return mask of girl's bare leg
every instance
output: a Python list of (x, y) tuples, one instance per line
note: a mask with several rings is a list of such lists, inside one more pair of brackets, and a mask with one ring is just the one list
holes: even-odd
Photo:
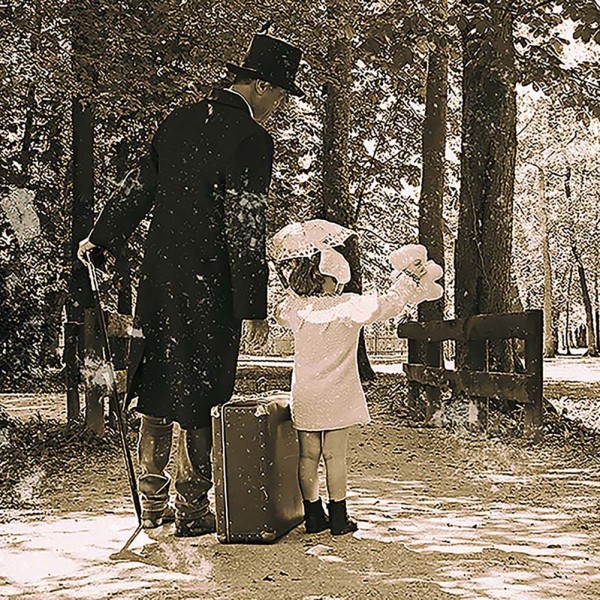
[(300, 451), (299, 466), (299, 478), (302, 495), (304, 500), (311, 502), (318, 500), (319, 496), (319, 490), (318, 467), (322, 449), (322, 436), (321, 432), (304, 431), (299, 431), (299, 447)]
[(326, 467), (326, 476), (328, 492), (330, 501), (338, 502), (346, 499), (347, 485), (347, 473), (346, 456), (348, 435), (350, 427), (345, 429), (325, 431), (323, 435), (322, 450)]

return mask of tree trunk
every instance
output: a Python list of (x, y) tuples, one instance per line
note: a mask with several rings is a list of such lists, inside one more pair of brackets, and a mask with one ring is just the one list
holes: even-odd
[(573, 265), (570, 265), (569, 272), (566, 295), (566, 308), (565, 331), (565, 351), (566, 355), (571, 355), (570, 334), (570, 322), (571, 304), (570, 300), (572, 283)]
[[(446, 46), (440, 44), (430, 52), (427, 77), (426, 106), (422, 138), (423, 167), (419, 208), (419, 242), (427, 247), (430, 258), (444, 267), (443, 205), (445, 180), (445, 158), (447, 123), (448, 59)], [(419, 319), (425, 321), (444, 318), (444, 297), (439, 300), (425, 303), (419, 306)], [(438, 4), (440, 11), (445, 18), (447, 11), (447, 1), (440, 0)]]
[(555, 337), (555, 326), (554, 324), (556, 316), (553, 301), (553, 285), (552, 268), (549, 239), (548, 234), (546, 201), (545, 182), (545, 173), (543, 167), (538, 167), (538, 178), (540, 222), (542, 247), (542, 251), (544, 282), (544, 301), (543, 305), (544, 323), (544, 356), (548, 358), (555, 356), (557, 351), (557, 341)]
[[(587, 340), (588, 356), (598, 356), (598, 346), (595, 331), (593, 309), (591, 296), (587, 282), (584, 265), (580, 255), (577, 249), (577, 245), (574, 237), (574, 233), (571, 230), (571, 248), (577, 267), (586, 318)], [(564, 178), (564, 186), (566, 198), (569, 205), (571, 204), (572, 196), (571, 180), (572, 172), (570, 165), (567, 165)]]
[[(349, 187), (349, 144), (351, 109), (351, 93), (353, 57), (351, 45), (346, 36), (346, 29), (343, 25), (348, 22), (348, 8), (344, 3), (328, 0), (327, 5), (328, 18), (335, 33), (329, 43), (328, 58), (331, 69), (326, 87), (325, 118), (323, 136), (323, 197), (322, 218), (353, 229), (356, 225), (356, 212), (351, 203)], [(352, 276), (351, 280), (345, 287), (346, 292), (362, 293), (362, 270), (360, 260), (360, 252), (357, 237), (353, 236), (345, 245), (342, 252), (350, 264)], [(358, 351), (359, 372), (362, 380), (374, 379), (375, 374), (371, 367), (366, 350), (363, 330), (361, 330)]]
[[(440, 42), (429, 54), (426, 90), (426, 103), (422, 137), (422, 160), (423, 164), (419, 208), (419, 243), (428, 248), (428, 257), (444, 268), (443, 204), (445, 180), (445, 161), (447, 122), (448, 60), (447, 49), (444, 42)], [(436, 367), (443, 366), (442, 343), (420, 344), (419, 362)], [(421, 304), (418, 309), (419, 321), (443, 320), (444, 316), (444, 297), (436, 301)], [(422, 415), (428, 421), (440, 406), (440, 389), (432, 386), (425, 386), (427, 404)], [(411, 405), (418, 407), (418, 385), (410, 384)], [(438, 9), (442, 18), (447, 16), (447, 1), (439, 0)]]
[[(94, 164), (93, 155), (94, 137), (93, 118), (90, 110), (83, 107), (79, 99), (73, 99), (72, 106), (73, 140), (73, 195), (71, 237), (71, 278), (69, 288), (69, 295), (66, 307), (68, 322), (83, 327), (85, 308), (92, 305), (91, 292), (87, 276), (87, 270), (77, 257), (79, 241), (85, 238), (89, 233), (93, 224), (94, 194)], [(72, 419), (77, 418), (79, 410), (78, 390), (74, 389), (67, 390), (68, 416)], [(76, 343), (77, 337), (71, 336), (65, 339), (65, 357), (78, 357), (80, 365), (82, 361), (84, 348), (81, 344), (75, 352), (72, 348), (67, 348), (67, 344)], [(77, 380), (78, 364), (66, 364), (67, 377), (70, 382)]]
[(595, 332), (593, 309), (591, 297), (587, 281), (584, 265), (578, 252), (575, 245), (573, 243), (572, 250), (577, 267), (586, 318), (587, 346), (587, 355), (594, 357), (598, 356), (598, 347)]
[(87, 271), (84, 266), (77, 258), (78, 242), (88, 235), (93, 225), (94, 205), (94, 160), (93, 156), (94, 142), (94, 132), (93, 117), (90, 108), (84, 108), (79, 99), (74, 99), (72, 104), (73, 134), (73, 196), (72, 219), (71, 256), (72, 275), (70, 293), (70, 300), (68, 304), (68, 318), (83, 323), (84, 308), (92, 305), (91, 293), (88, 280)]
[[(595, 318), (595, 330), (596, 340), (597, 346), (600, 345), (600, 301), (599, 278), (599, 274), (597, 268), (594, 273), (595, 304), (595, 310), (594, 308)], [(596, 265), (600, 265), (600, 246), (596, 244), (596, 252), (595, 261)]]
[[(69, 419), (77, 419), (79, 411), (79, 396), (77, 386), (73, 383), (79, 381), (79, 367), (83, 358), (83, 328), (85, 309), (92, 306), (91, 290), (89, 285), (86, 268), (77, 258), (78, 243), (88, 235), (93, 225), (94, 205), (94, 127), (93, 116), (90, 106), (85, 106), (80, 98), (74, 97), (72, 101), (72, 194), (73, 198), (71, 232), (71, 279), (69, 283), (69, 295), (66, 307), (67, 315), (67, 326), (65, 330), (65, 351), (68, 387), (67, 392), (67, 413)], [(88, 67), (81, 62), (81, 56), (85, 57), (89, 42), (86, 31), (83, 31), (75, 16), (72, 25), (73, 70), (77, 78)], [(76, 350), (70, 346), (81, 341)], [(75, 335), (77, 329), (81, 334)]]
[[(465, 318), (480, 313), (496, 313), (509, 312), (511, 305), (511, 271), (514, 175), (516, 148), (515, 58), (512, 31), (513, 27), (512, 18), (505, 1), (494, 3), (489, 0), (485, 3), (492, 17), (482, 32), (476, 28), (466, 27), (463, 33), (463, 92), (461, 180), (458, 238), (455, 257), (456, 281), (456, 311), (459, 318)], [(512, 371), (509, 344), (490, 344), (491, 368)], [(462, 346), (457, 353), (457, 364), (466, 366), (472, 361), (479, 364), (481, 349), (474, 349), (470, 353)], [(468, 6), (478, 6), (477, 2), (469, 0)]]

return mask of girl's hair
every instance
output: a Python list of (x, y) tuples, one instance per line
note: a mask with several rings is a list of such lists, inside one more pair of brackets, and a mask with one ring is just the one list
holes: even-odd
[(310, 296), (322, 294), (323, 290), (324, 277), (320, 272), (318, 267), (320, 259), (319, 253), (311, 257), (305, 257), (293, 259), (291, 271), (288, 279), (290, 287), (295, 293), (301, 296)]

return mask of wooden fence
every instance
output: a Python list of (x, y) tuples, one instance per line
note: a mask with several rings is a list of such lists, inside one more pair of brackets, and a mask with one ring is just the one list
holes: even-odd
[[(450, 388), (457, 392), (464, 392), (470, 397), (469, 414), (469, 424), (485, 429), (487, 416), (485, 409), (490, 398), (523, 403), (525, 410), (525, 435), (537, 440), (542, 434), (543, 360), (543, 321), (542, 310), (519, 313), (479, 315), (470, 318), (422, 323), (413, 322), (400, 325), (397, 330), (398, 336), (409, 340), (408, 361), (403, 367), (409, 382), (409, 397), (412, 407), (428, 420), (438, 407), (440, 390)], [(490, 371), (488, 367), (488, 342), (521, 338), (525, 343), (525, 373), (509, 373)], [(464, 343), (470, 367), (453, 370), (444, 368), (442, 342), (447, 340)], [(425, 407), (420, 402), (421, 391), (425, 392)]]

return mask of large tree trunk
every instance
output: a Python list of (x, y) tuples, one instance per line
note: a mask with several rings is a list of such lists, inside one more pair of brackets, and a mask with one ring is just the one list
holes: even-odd
[[(445, 180), (445, 159), (447, 124), (448, 58), (446, 46), (440, 43), (430, 52), (427, 77), (426, 106), (422, 138), (422, 146), (423, 166), (419, 207), (419, 242), (427, 247), (430, 258), (444, 267), (443, 204)], [(428, 302), (419, 306), (419, 319), (426, 321), (444, 318), (444, 297), (434, 302)], [(440, 0), (438, 4), (441, 15), (445, 17), (447, 10), (447, 0)]]
[[(443, 267), (445, 266), (444, 252), (443, 219), (443, 208), (445, 177), (445, 159), (447, 124), (448, 60), (447, 50), (445, 42), (440, 42), (429, 54), (426, 90), (426, 103), (422, 137), (422, 157), (423, 163), (419, 209), (419, 243), (428, 248), (428, 257)], [(443, 356), (440, 343), (420, 344), (418, 362), (438, 367), (442, 366)], [(419, 321), (443, 320), (444, 316), (444, 297), (436, 301), (423, 303), (418, 307)], [(422, 416), (427, 420), (435, 413), (440, 403), (440, 389), (432, 386), (425, 386), (427, 404)], [(411, 384), (411, 401), (419, 411), (418, 394), (418, 386)], [(438, 9), (442, 18), (447, 16), (447, 0), (439, 0)]]
[[(90, 105), (85, 106), (81, 98), (75, 97), (72, 100), (72, 193), (73, 197), (71, 231), (71, 278), (69, 284), (69, 295), (66, 306), (67, 322), (65, 329), (65, 354), (67, 385), (67, 417), (71, 420), (79, 417), (79, 401), (78, 386), (80, 374), (79, 367), (83, 358), (83, 328), (85, 309), (93, 305), (86, 267), (77, 258), (78, 243), (88, 235), (93, 225), (94, 205), (94, 121)], [(73, 67), (76, 77), (83, 77), (86, 68), (81, 57), (85, 57), (89, 43), (88, 34), (78, 21), (77, 16), (73, 16), (72, 31)]]
[(84, 108), (79, 99), (74, 98), (72, 104), (73, 144), (73, 180), (72, 185), (73, 193), (71, 239), (71, 277), (66, 308), (68, 324), (65, 337), (65, 357), (69, 357), (66, 365), (67, 377), (67, 411), (69, 420), (78, 419), (79, 407), (78, 385), (79, 379), (79, 367), (83, 359), (82, 328), (84, 321), (85, 309), (92, 306), (91, 292), (87, 277), (87, 270), (77, 257), (78, 243), (88, 235), (93, 224), (94, 194), (94, 162), (93, 158), (94, 136), (93, 117), (89, 108)]
[[(463, 94), (461, 179), (459, 223), (455, 260), (456, 278), (456, 312), (460, 319), (480, 313), (495, 313), (510, 312), (514, 169), (516, 152), (516, 122), (515, 59), (512, 32), (512, 19), (505, 0), (495, 3), (488, 0), (485, 4), (492, 16), (482, 33), (476, 28), (466, 27), (463, 33)], [(490, 366), (495, 369), (511, 371), (513, 366), (509, 344), (490, 344)], [(481, 368), (481, 349), (461, 348), (457, 354), (458, 364)], [(479, 3), (469, 0), (468, 5), (472, 7)]]
[(77, 258), (78, 243), (90, 233), (93, 224), (94, 206), (94, 127), (93, 118), (90, 108), (84, 108), (79, 99), (74, 99), (72, 106), (73, 140), (73, 194), (72, 217), (71, 256), (72, 275), (70, 291), (70, 298), (67, 311), (69, 320), (83, 321), (83, 312), (85, 308), (92, 306), (92, 301), (87, 272), (84, 266)]
[[(323, 139), (323, 200), (322, 217), (347, 227), (354, 228), (356, 224), (356, 212), (351, 203), (349, 187), (349, 143), (351, 112), (351, 94), (353, 55), (350, 43), (346, 36), (344, 24), (348, 22), (349, 14), (349, 6), (334, 0), (328, 0), (327, 4), (328, 18), (335, 33), (329, 45), (328, 58), (331, 68), (326, 89), (325, 116)], [(352, 279), (345, 287), (347, 292), (362, 293), (362, 272), (358, 240), (355, 235), (345, 245), (343, 252), (351, 267)], [(374, 379), (375, 374), (371, 367), (366, 350), (363, 330), (361, 330), (358, 353), (359, 372), (362, 380)]]

